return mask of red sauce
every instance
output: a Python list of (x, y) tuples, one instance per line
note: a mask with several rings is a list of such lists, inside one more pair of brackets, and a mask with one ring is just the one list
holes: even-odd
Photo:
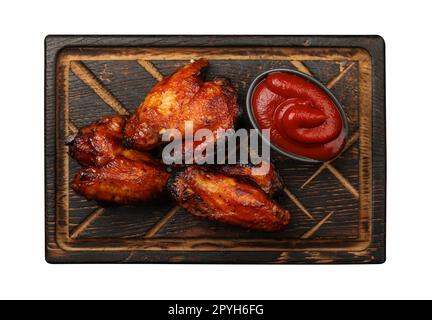
[(288, 73), (273, 73), (257, 85), (252, 96), (252, 109), (258, 126), (262, 129), (270, 129), (270, 139), (273, 144), (288, 152), (312, 159), (325, 161), (334, 158), (343, 149), (345, 142), (345, 134), (341, 115), (336, 105), (326, 92), (313, 83), (300, 76)]

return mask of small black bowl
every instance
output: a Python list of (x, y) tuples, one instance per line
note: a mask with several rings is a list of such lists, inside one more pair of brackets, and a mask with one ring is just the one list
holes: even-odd
[(317, 80), (311, 76), (307, 74), (295, 70), (280, 68), (278, 69), (272, 69), (264, 72), (259, 75), (254, 79), (250, 85), (247, 93), (246, 102), (246, 106), (248, 117), (253, 127), (258, 130), (259, 134), (262, 136), (263, 140), (270, 144), (271, 148), (283, 155), (291, 158), (297, 160), (305, 162), (314, 163), (319, 163), (324, 161), (309, 158), (299, 155), (285, 151), (269, 141), (261, 135), (261, 129), (258, 125), (252, 110), (252, 98), (254, 91), (256, 87), (268, 74), (277, 72), (288, 73), (294, 74), (304, 78), (314, 84), (320, 88), (330, 97), (337, 107), (341, 116), (342, 120), (343, 128), (345, 135), (345, 140), (347, 139), (349, 130), (347, 117), (343, 108), (340, 103), (330, 90)]

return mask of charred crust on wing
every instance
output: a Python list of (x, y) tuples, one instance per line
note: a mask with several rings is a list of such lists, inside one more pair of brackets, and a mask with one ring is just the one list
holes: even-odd
[(122, 140), (122, 142), (123, 146), (127, 148), (128, 149), (133, 149), (133, 148), (135, 144), (135, 142), (133, 138), (124, 136)]
[(221, 76), (217, 76), (213, 78), (213, 82), (220, 86), (222, 90), (222, 91), (227, 97), (232, 98), (237, 97), (237, 94), (235, 89), (230, 79)]
[(80, 171), (82, 172), (79, 172), (78, 176), (78, 180), (81, 181), (86, 181), (90, 180), (92, 175), (88, 172), (84, 171)]
[(175, 168), (168, 179), (166, 188), (167, 190), (174, 200), (178, 201), (181, 200), (182, 194), (181, 190), (177, 184), (177, 179), (181, 178), (185, 171), (185, 167), (177, 170)]
[(276, 195), (280, 193), (283, 189), (284, 188), (284, 184), (282, 179), (278, 172), (277, 172), (275, 168), (274, 167), (273, 173), (274, 171), (274, 175), (272, 180), (273, 190), (274, 195)]
[(248, 177), (234, 174), (226, 173), (225, 174), (230, 177), (231, 177), (237, 181), (237, 182), (249, 185), (254, 187), (258, 189), (257, 190), (265, 194), (267, 194), (266, 193), (258, 183), (252, 179)]

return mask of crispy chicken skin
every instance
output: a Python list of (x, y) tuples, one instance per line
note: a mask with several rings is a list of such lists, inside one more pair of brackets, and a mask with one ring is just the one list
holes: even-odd
[(236, 177), (240, 177), (252, 181), (258, 185), (264, 192), (270, 196), (273, 196), (283, 188), (283, 185), (277, 172), (272, 164), (270, 164), (270, 169), (267, 174), (261, 175), (252, 175), (252, 169), (254, 168), (254, 164), (249, 164), (245, 165), (241, 164), (235, 165), (225, 165), (217, 166), (217, 170), (228, 175)]
[(166, 191), (166, 187), (169, 176), (164, 167), (156, 160), (151, 161), (142, 159), (140, 152), (128, 151), (126, 153), (117, 156), (103, 166), (90, 166), (79, 170), (74, 179), (72, 185), (73, 190), (89, 199), (99, 200), (97, 201), (120, 203), (125, 204), (151, 201), (163, 197)]
[(162, 143), (161, 136), (165, 129), (179, 129), (184, 138), (185, 128), (185, 121), (193, 121), (194, 131), (202, 128), (207, 128), (214, 132), (218, 129), (228, 129), (233, 128), (239, 112), (236, 93), (233, 87), (224, 79), (219, 78), (212, 81), (203, 82), (200, 75), (202, 69), (208, 66), (208, 60), (201, 59), (184, 66), (168, 77), (164, 79), (154, 86), (126, 125), (124, 132), (124, 144), (129, 148), (140, 150), (149, 150)]
[(196, 166), (191, 166), (184, 170), (173, 175), (168, 182), (168, 188), (172, 195), (179, 204), (189, 212), (198, 217), (262, 231), (276, 231), (281, 229), (287, 225), (290, 219), (290, 213), (273, 201), (258, 187), (242, 180), (216, 171), (209, 171)]

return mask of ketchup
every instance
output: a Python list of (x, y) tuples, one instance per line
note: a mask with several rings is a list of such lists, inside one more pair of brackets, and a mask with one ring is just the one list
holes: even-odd
[(252, 109), (258, 126), (262, 129), (270, 129), (270, 139), (273, 144), (290, 153), (312, 159), (325, 161), (334, 158), (343, 149), (345, 142), (345, 135), (342, 118), (338, 108), (326, 92), (315, 84), (300, 76), (288, 73), (279, 72), (270, 74), (256, 86), (252, 98)]

